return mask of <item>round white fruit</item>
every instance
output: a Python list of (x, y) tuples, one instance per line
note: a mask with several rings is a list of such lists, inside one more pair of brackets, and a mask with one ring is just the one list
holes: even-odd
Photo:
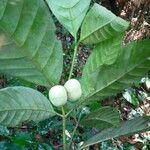
[(63, 86), (59, 85), (55, 85), (57, 86), (54, 86), (50, 89), (49, 94), (49, 98), (52, 104), (57, 107), (65, 105), (67, 101), (67, 94), (66, 90)]
[(65, 87), (67, 92), (68, 98), (70, 101), (74, 101), (78, 100), (81, 96), (82, 95), (82, 91), (81, 86), (79, 81), (75, 79), (71, 79), (67, 81), (64, 86)]
[(147, 89), (150, 89), (150, 79), (148, 78), (147, 77), (145, 82)]

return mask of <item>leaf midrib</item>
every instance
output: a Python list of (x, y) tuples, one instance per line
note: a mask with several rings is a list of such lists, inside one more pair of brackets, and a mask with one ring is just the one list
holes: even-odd
[(74, 36), (75, 36), (75, 41), (76, 39), (76, 35), (74, 23), (74, 20), (71, 19), (73, 18), (72, 15), (71, 8), (69, 8), (69, 13), (71, 20), (70, 19), (71, 23), (71, 24)]
[(0, 114), (1, 112), (10, 111), (19, 111), (17, 110), (22, 111), (28, 111), (29, 110), (34, 111), (38, 111), (49, 112), (53, 112), (54, 114), (54, 111), (47, 110), (43, 109), (31, 109), (27, 108), (29, 109), (21, 108), (16, 108), (18, 109), (14, 108), (16, 109), (10, 109), (0, 110)]
[(94, 118), (85, 119), (85, 121), (96, 120), (107, 123), (111, 125), (115, 125), (111, 122), (108, 121), (110, 120), (103, 119), (96, 117)]

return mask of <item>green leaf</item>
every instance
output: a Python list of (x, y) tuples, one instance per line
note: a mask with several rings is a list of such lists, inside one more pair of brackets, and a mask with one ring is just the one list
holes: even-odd
[(128, 102), (137, 107), (140, 105), (139, 100), (136, 95), (136, 90), (130, 89), (126, 89), (126, 90), (123, 94), (123, 96)]
[(64, 27), (73, 35), (76, 40), (77, 36), (77, 32), (88, 10), (90, 3), (91, 0), (63, 0), (59, 1), (55, 0), (46, 0), (49, 6), (53, 13)]
[(35, 121), (35, 122), (43, 120), (48, 118), (54, 115), (54, 111), (52, 105), (51, 105), (49, 100), (42, 94), (34, 89), (18, 86), (19, 87), (10, 87), (3, 89), (0, 90), (0, 125), (11, 127), (14, 127), (20, 124), (25, 121)]
[(84, 148), (91, 145), (101, 142), (114, 138), (115, 138), (126, 135), (131, 135), (133, 134), (142, 132), (150, 130), (150, 124), (149, 126), (150, 121), (150, 117), (138, 117), (140, 118), (135, 118), (135, 119), (124, 122), (119, 125), (119, 127), (114, 127), (104, 130), (98, 134), (94, 136), (85, 142), (83, 146), (81, 147)]
[(16, 77), (38, 84), (46, 86), (51, 86), (59, 82), (62, 70), (63, 62), (63, 56), (62, 52), (61, 43), (56, 39), (55, 32), (55, 27), (53, 21), (47, 8), (43, 0), (21, 0), (17, 1), (13, 0), (2, 0), (0, 3), (0, 72), (4, 74), (10, 75)]
[(111, 12), (104, 7), (99, 5), (95, 3), (94, 5), (87, 14), (85, 18), (81, 27), (81, 36), (80, 41), (84, 44), (95, 44), (105, 40), (109, 39), (113, 37), (115, 37), (121, 33), (123, 33), (128, 27), (128, 23), (124, 20), (116, 16)]
[(86, 95), (88, 95), (90, 92), (90, 90), (93, 90), (92, 85), (93, 83), (91, 81), (91, 74), (97, 71), (97, 69), (101, 66), (105, 65), (109, 65), (113, 64), (116, 60), (121, 49), (122, 45), (122, 35), (120, 36), (115, 37), (117, 38), (111, 38), (113, 39), (106, 40), (97, 44), (92, 53), (88, 59), (83, 71), (82, 82), (83, 93)]
[(146, 40), (138, 42), (133, 42), (121, 48), (120, 49), (120, 53), (117, 59), (114, 64), (110, 65), (106, 65), (101, 62), (100, 55), (100, 51), (96, 50), (94, 55), (93, 53), (88, 60), (83, 72), (83, 75), (81, 83), (82, 87), (85, 97), (84, 101), (87, 101), (93, 98), (93, 99), (97, 99), (112, 96), (124, 89), (131, 86), (134, 83), (139, 83), (140, 79), (146, 74), (150, 67), (150, 59), (148, 59), (150, 56), (150, 48), (149, 50), (150, 44), (150, 40)]
[(108, 107), (103, 107), (96, 110), (97, 111), (92, 112), (84, 118), (81, 122), (82, 124), (86, 126), (95, 127), (101, 129), (110, 128), (108, 127), (117, 126), (119, 124), (120, 120), (120, 116), (118, 111), (112, 108)]
[(31, 133), (27, 132), (20, 131), (19, 133), (15, 133), (15, 136), (11, 137), (11, 140), (13, 144), (17, 144), (16, 145), (21, 147), (24, 148), (26, 147), (27, 149), (30, 145), (30, 148), (33, 144), (33, 135)]
[(94, 51), (97, 51), (92, 55), (99, 54), (98, 56), (92, 56), (94, 57), (99, 60), (94, 60), (98, 62), (96, 67), (98, 68), (99, 67), (103, 64), (104, 66), (104, 64), (109, 65), (113, 64), (116, 60), (120, 51), (122, 45), (122, 41), (123, 37), (122, 35), (120, 36), (116, 36), (116, 37), (109, 40), (103, 41), (105, 42), (100, 42), (100, 43), (96, 45), (96, 47)]

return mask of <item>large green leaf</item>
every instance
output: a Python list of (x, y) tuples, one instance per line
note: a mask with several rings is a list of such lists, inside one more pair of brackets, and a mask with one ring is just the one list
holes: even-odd
[(2, 125), (12, 127), (16, 126), (25, 121), (40, 121), (48, 118), (54, 115), (54, 111), (52, 106), (47, 98), (39, 92), (30, 88), (22, 87), (18, 87), (20, 86), (16, 87), (10, 87), (3, 89), (0, 90), (0, 125)]
[(95, 3), (94, 5), (87, 14), (85, 18), (81, 27), (81, 36), (80, 41), (85, 44), (95, 44), (105, 40), (109, 39), (113, 37), (115, 37), (126, 30), (128, 26), (128, 23), (124, 20), (116, 16), (104, 7), (99, 5)]
[(76, 40), (77, 32), (84, 18), (89, 7), (90, 3), (91, 0), (46, 0), (50, 8), (54, 14), (60, 22), (75, 38)]
[(89, 94), (92, 89), (92, 85), (89, 84), (93, 84), (93, 82), (91, 82), (91, 75), (94, 71), (95, 73), (99, 67), (103, 65), (109, 65), (113, 64), (116, 60), (121, 49), (122, 43), (122, 36), (118, 36), (115, 38), (111, 38), (113, 39), (106, 40), (97, 44), (89, 58), (85, 66), (83, 71), (82, 82), (83, 92), (84, 90), (85, 95)]
[(24, 79), (25, 80), (38, 84), (46, 86), (50, 86), (54, 84), (58, 83), (61, 75), (63, 62), (63, 56), (60, 42), (56, 39), (55, 34), (55, 27), (53, 21), (47, 8), (43, 0), (2, 0), (0, 3), (0, 72), (6, 74)]
[(129, 121), (127, 121), (121, 124), (117, 127), (114, 127), (104, 130), (98, 134), (86, 141), (82, 147), (83, 148), (97, 143), (105, 141), (110, 139), (120, 137), (118, 136), (128, 135), (132, 135), (132, 134), (141, 132), (150, 130), (150, 117), (140, 117)]
[(84, 93), (88, 93), (91, 91), (89, 91), (91, 86), (87, 87), (88, 86), (86, 85), (91, 83), (91, 77), (90, 77), (93, 72), (97, 71), (97, 69), (101, 66), (105, 64), (105, 65), (109, 65), (113, 64), (116, 60), (118, 56), (118, 54), (121, 48), (122, 43), (121, 43), (122, 38), (119, 36), (115, 37), (117, 38), (112, 38), (112, 39), (101, 42), (98, 44), (97, 44), (89, 58), (84, 68), (83, 73), (82, 82), (83, 80), (82, 85), (84, 92)]
[(97, 111), (92, 112), (84, 118), (81, 122), (82, 124), (86, 126), (95, 127), (101, 129), (110, 128), (108, 127), (117, 126), (119, 124), (120, 120), (120, 116), (118, 111), (112, 108), (108, 107), (103, 107), (96, 110)]
[(100, 58), (101, 52), (98, 50), (94, 51), (94, 52), (90, 57), (85, 67), (83, 72), (82, 83), (82, 87), (85, 97), (85, 101), (89, 101), (87, 100), (93, 98), (93, 99), (106, 97), (114, 95), (124, 89), (131, 86), (134, 83), (139, 83), (140, 79), (145, 75), (150, 68), (150, 60), (148, 59), (150, 56), (150, 40), (145, 40), (143, 41), (137, 42), (133, 42), (119, 49), (120, 53), (116, 61), (111, 65), (105, 65)]

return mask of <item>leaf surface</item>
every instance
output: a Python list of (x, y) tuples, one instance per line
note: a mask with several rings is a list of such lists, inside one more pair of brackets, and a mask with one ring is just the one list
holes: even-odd
[(83, 125), (91, 127), (95, 127), (101, 129), (110, 128), (108, 127), (117, 126), (119, 124), (120, 120), (120, 116), (118, 111), (112, 108), (108, 107), (104, 107), (100, 108), (96, 110), (93, 112), (92, 112), (84, 118), (81, 122)]
[(0, 109), (0, 125), (11, 127), (14, 127), (20, 125), (22, 122), (27, 121), (31, 121), (31, 120), (36, 122), (39, 121), (46, 119), (52, 116), (54, 116), (54, 111), (52, 106), (50, 102), (44, 95), (37, 91), (30, 88), (18, 86), (19, 87), (11, 87), (5, 88), (0, 90), (0, 104), (1, 102)]
[(115, 138), (126, 135), (131, 135), (133, 134), (142, 132), (150, 130), (150, 124), (149, 126), (150, 121), (150, 117), (138, 117), (140, 118), (135, 118), (135, 119), (124, 122), (119, 125), (119, 127), (114, 127), (104, 130), (91, 138), (85, 142), (83, 146), (81, 147), (84, 148), (91, 145), (101, 142), (114, 138)]
[(1, 73), (21, 78), (30, 82), (46, 86), (51, 86), (59, 82), (60, 77), (62, 72), (63, 58), (61, 43), (56, 39), (55, 32), (55, 27), (53, 21), (47, 8), (43, 0), (21, 0), (17, 1), (13, 0), (2, 0), (0, 3), (0, 71)]
[(108, 65), (104, 64), (100, 58), (101, 53), (100, 50), (98, 50), (94, 51), (92, 55), (90, 56), (84, 69), (82, 78), (81, 83), (85, 98), (85, 101), (88, 101), (88, 99), (98, 99), (115, 95), (116, 94), (126, 88), (131, 86), (133, 84), (139, 83), (140, 79), (145, 75), (150, 68), (150, 60), (148, 59), (150, 56), (150, 42), (149, 40), (146, 40), (138, 42), (133, 42), (121, 48), (119, 48), (120, 53), (118, 56), (117, 60), (112, 65)]
[(53, 13), (64, 27), (75, 37), (76, 40), (77, 32), (88, 10), (91, 0), (47, 0), (47, 2), (49, 6)]
[(96, 44), (98, 43), (109, 39), (115, 37), (121, 33), (125, 32), (125, 31), (128, 27), (128, 23), (124, 20), (116, 16), (111, 12), (104, 7), (96, 3), (94, 5), (87, 14), (85, 18), (81, 27), (81, 36), (80, 41), (84, 44)]

